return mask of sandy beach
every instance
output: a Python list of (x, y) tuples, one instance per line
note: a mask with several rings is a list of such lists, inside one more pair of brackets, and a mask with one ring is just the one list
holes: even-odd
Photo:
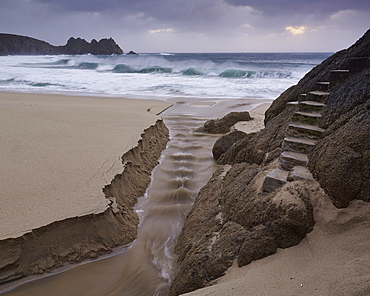
[(122, 172), (121, 155), (136, 145), (144, 129), (155, 123), (158, 118), (155, 114), (168, 107), (169, 103), (157, 100), (139, 100), (111, 97), (69, 96), (58, 95), (14, 93), (0, 92), (0, 148), (1, 178), (2, 189), (0, 195), (0, 239), (18, 237), (31, 230), (67, 218), (102, 212), (107, 208), (107, 202), (101, 189), (111, 181), (116, 174)]

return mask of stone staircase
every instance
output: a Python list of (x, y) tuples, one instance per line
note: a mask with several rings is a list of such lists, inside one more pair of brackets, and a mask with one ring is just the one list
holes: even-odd
[(318, 140), (326, 130), (318, 127), (318, 122), (326, 105), (326, 101), (331, 89), (345, 81), (350, 75), (370, 66), (370, 57), (363, 57), (359, 58), (354, 58), (350, 60), (349, 70), (331, 70), (328, 81), (317, 82), (316, 89), (305, 94), (301, 94), (297, 101), (287, 103), (287, 108), (293, 109), (294, 111), (291, 121), (286, 131), (284, 139), (281, 146), (283, 152), (281, 154), (278, 161), (278, 167), (267, 174), (262, 187), (263, 193), (268, 193), (290, 181), (302, 179), (311, 179), (313, 178), (307, 167), (308, 161), (308, 154), (312, 152)]

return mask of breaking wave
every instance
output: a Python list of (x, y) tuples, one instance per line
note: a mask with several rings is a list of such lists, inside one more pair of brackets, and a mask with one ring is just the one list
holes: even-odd
[(3, 70), (0, 74), (0, 88), (23, 91), (54, 92), (67, 92), (72, 91), (112, 95), (157, 96), (161, 97), (176, 96), (211, 98), (243, 98), (247, 96), (255, 98), (273, 99), (286, 89), (297, 82), (314, 66), (331, 54), (327, 53), (218, 53), (185, 53), (181, 54), (169, 53), (104, 56), (83, 55), (79, 56), (68, 55), (54, 56), (14, 56), (0, 57)]

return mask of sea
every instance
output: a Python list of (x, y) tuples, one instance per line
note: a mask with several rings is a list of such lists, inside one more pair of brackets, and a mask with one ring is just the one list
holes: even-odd
[(137, 233), (137, 238), (128, 249), (115, 251), (110, 257), (80, 265), (62, 272), (56, 271), (40, 279), (26, 280), (17, 287), (11, 287), (5, 296), (72, 295), (87, 295), (91, 296), (116, 295), (167, 296), (170, 286), (176, 275), (176, 256), (174, 249), (185, 220), (200, 190), (208, 181), (216, 167), (211, 151), (219, 135), (197, 133), (196, 129), (204, 124), (206, 120), (220, 117), (232, 111), (250, 111), (254, 106), (270, 102), (286, 89), (295, 84), (311, 69), (328, 57), (332, 53), (157, 53), (149, 54), (110, 56), (0, 56), (0, 91), (81, 95), (126, 97), (140, 99), (155, 99), (166, 100), (172, 103), (172, 107), (164, 111), (161, 115), (170, 133), (170, 140), (151, 176), (151, 182), (144, 196), (140, 197), (134, 209), (138, 215), (140, 222)]
[(86, 94), (104, 96), (121, 96), (139, 98), (163, 99), (180, 97), (189, 99), (193, 98), (216, 99), (220, 100), (249, 98), (273, 100), (282, 92), (289, 87), (297, 83), (308, 71), (328, 57), (332, 53), (146, 53), (137, 55), (121, 55), (101, 56), (85, 55), (77, 56), (71, 55), (49, 56), (0, 56), (0, 90), (8, 91), (46, 93)]

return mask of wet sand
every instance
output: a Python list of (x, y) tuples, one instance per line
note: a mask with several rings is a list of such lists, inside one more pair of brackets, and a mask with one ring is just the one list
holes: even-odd
[(123, 170), (121, 155), (136, 145), (144, 129), (155, 123), (158, 118), (155, 114), (168, 107), (170, 103), (157, 100), (138, 100), (110, 97), (70, 96), (42, 94), (33, 94), (0, 92), (0, 161), (1, 165), (0, 220), (0, 239), (18, 237), (31, 230), (67, 218), (102, 212), (107, 208), (107, 201), (101, 189), (112, 180), (115, 175)]

